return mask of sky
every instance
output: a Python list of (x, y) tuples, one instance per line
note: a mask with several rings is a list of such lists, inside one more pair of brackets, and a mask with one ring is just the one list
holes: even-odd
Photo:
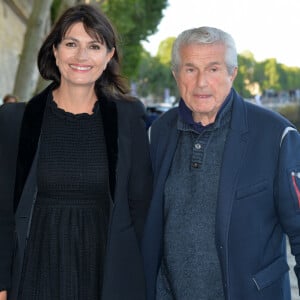
[(190, 0), (169, 0), (169, 5), (163, 12), (163, 17), (158, 27), (157, 33), (149, 37), (147, 42), (143, 42), (143, 47), (154, 56), (157, 52), (160, 42), (169, 37), (175, 37), (184, 30), (191, 28), (203, 26), (209, 26), (216, 27), (231, 34), (235, 41), (238, 54), (247, 51), (252, 52), (256, 61), (260, 61), (270, 58), (276, 58), (277, 62), (290, 66), (300, 67), (300, 0)]

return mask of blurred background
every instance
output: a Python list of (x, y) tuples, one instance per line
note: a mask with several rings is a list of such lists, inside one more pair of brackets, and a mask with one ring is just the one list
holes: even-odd
[(140, 98), (147, 107), (151, 120), (178, 102), (178, 93), (170, 69), (171, 48), (175, 37), (182, 31), (188, 28), (202, 26), (211, 26), (218, 27), (230, 33), (236, 41), (238, 52), (239, 72), (234, 85), (237, 91), (247, 100), (277, 111), (285, 116), (299, 128), (300, 124), (300, 46), (297, 35), (297, 30), (300, 26), (300, 0), (286, 0), (283, 6), (281, 1), (237, 0), (202, 2), (198, 0), (102, 0), (95, 1), (57, 0), (0, 0), (0, 60), (2, 68), (0, 75), (0, 105), (4, 95), (9, 93), (18, 97), (19, 101), (27, 101), (48, 84), (39, 77), (36, 64), (37, 52), (44, 38), (55, 21), (66, 8), (77, 3), (92, 3), (98, 5), (110, 17), (119, 33), (123, 58), (123, 74), (127, 77), (131, 87), (132, 94)]

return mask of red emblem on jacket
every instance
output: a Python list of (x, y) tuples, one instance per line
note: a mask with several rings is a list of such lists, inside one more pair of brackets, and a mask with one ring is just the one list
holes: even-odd
[(300, 192), (297, 182), (297, 178), (299, 181), (300, 177), (300, 172), (293, 172), (291, 173), (292, 179), (292, 181), (294, 189), (298, 202), (298, 206), (300, 209)]

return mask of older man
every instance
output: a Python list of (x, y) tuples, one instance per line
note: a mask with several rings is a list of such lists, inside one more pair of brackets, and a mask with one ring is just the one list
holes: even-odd
[(234, 41), (229, 34), (215, 28), (202, 27), (182, 32), (175, 41), (172, 53), (172, 69), (181, 96), (179, 107), (164, 114), (151, 128), (151, 148), (155, 180), (153, 197), (146, 225), (143, 243), (144, 262), (146, 275), (148, 299), (167, 300), (220, 300), (284, 300), (291, 299), (284, 234), (288, 235), (297, 263), (295, 271), (299, 281), (300, 245), (300, 135), (290, 122), (275, 113), (244, 101), (232, 87), (237, 71), (237, 55)]

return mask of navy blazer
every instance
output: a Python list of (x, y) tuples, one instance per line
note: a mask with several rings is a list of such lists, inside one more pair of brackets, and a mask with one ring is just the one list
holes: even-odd
[[(278, 114), (245, 101), (233, 90), (233, 102), (232, 117), (223, 155), (217, 205), (215, 231), (215, 243), (221, 267), (224, 293), (227, 300), (290, 300), (290, 289), (288, 273), (289, 268), (286, 259), (285, 234), (289, 236), (292, 252), (295, 256), (297, 263), (295, 270), (299, 283), (300, 275), (300, 178), (300, 135), (291, 123)], [(178, 115), (178, 109), (174, 108), (160, 117), (151, 127), (151, 152), (154, 174), (154, 185), (153, 196), (146, 223), (142, 247), (146, 277), (147, 293), (147, 300), (154, 300), (157, 274), (163, 251), (163, 234), (164, 222), (163, 218), (164, 192), (164, 186), (176, 148), (178, 137), (177, 123)]]
[[(102, 115), (108, 156), (109, 172), (109, 180), (113, 203), (110, 217), (102, 293), (102, 300), (145, 299), (145, 284), (139, 240), (143, 229), (144, 221), (151, 197), (152, 185), (152, 174), (149, 149), (149, 144), (144, 119), (145, 109), (139, 100), (127, 101), (115, 99), (107, 99), (103, 94), (99, 101), (100, 109)], [(16, 300), (27, 236), (30, 228), (30, 219), (34, 206), (34, 202), (37, 189), (35, 164), (38, 153), (38, 144), (46, 101), (53, 88), (51, 85), (26, 104), (4, 105), (0, 112), (0, 193), (0, 287), (7, 289), (10, 285), (9, 298)], [(14, 229), (16, 233), (16, 240), (14, 241)], [(13, 251), (15, 252), (12, 260)]]

